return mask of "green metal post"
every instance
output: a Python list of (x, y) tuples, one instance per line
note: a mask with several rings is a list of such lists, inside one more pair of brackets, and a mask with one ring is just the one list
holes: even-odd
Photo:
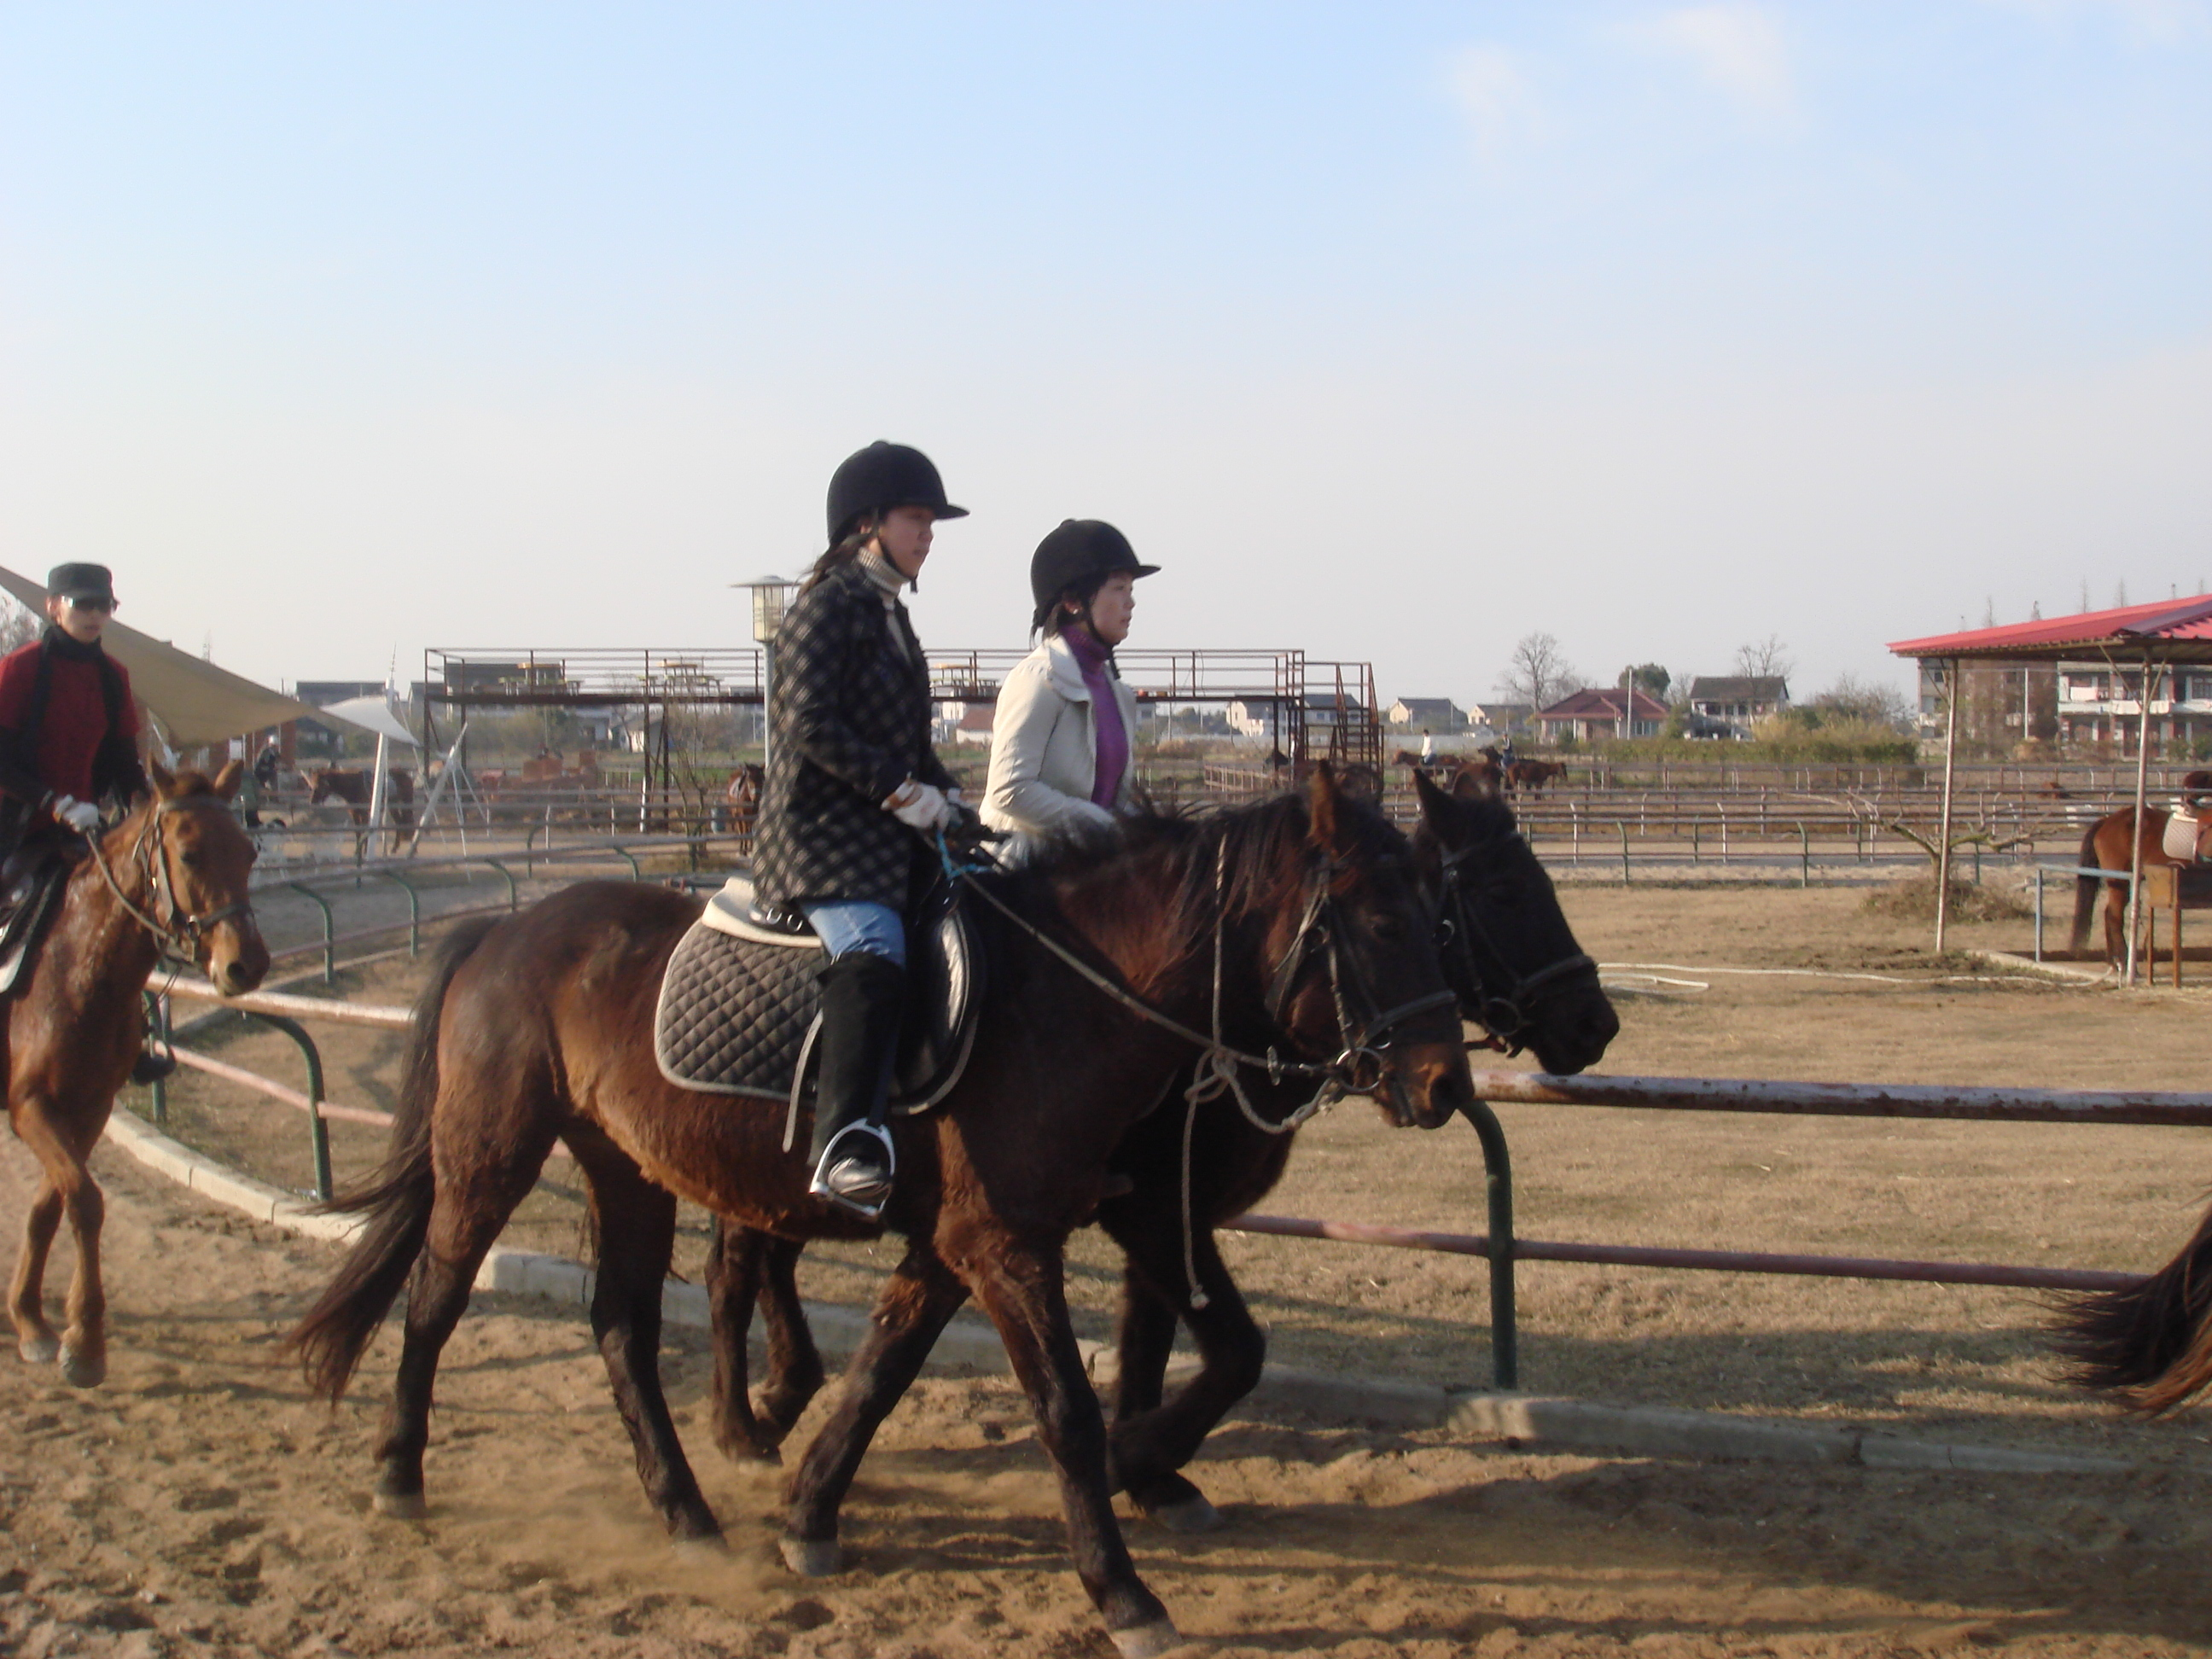
[[(170, 1040), (169, 1004), (167, 998), (149, 990), (144, 993), (149, 1036), (155, 1042), (166, 1047)], [(167, 1079), (158, 1079), (149, 1085), (150, 1121), (157, 1126), (165, 1126), (167, 1121)]]
[(1477, 1099), (1464, 1109), (1480, 1138), (1486, 1167), (1488, 1218), (1488, 1247), (1492, 1316), (1493, 1378), (1498, 1389), (1518, 1389), (1517, 1340), (1515, 1294), (1515, 1243), (1510, 1158), (1503, 1127), (1489, 1103)]
[(504, 864), (496, 860), (486, 860), (488, 866), (499, 872), (507, 883), (508, 891), (509, 907), (511, 913), (520, 908), (514, 876)]
[(1628, 827), (1624, 820), (1619, 825), (1621, 845), (1621, 856), (1624, 885), (1629, 884), (1632, 879), (1629, 844)]
[(524, 851), (526, 860), (526, 873), (534, 878), (534, 860), (532, 856), (532, 847), (540, 825), (532, 824), (526, 827), (526, 834)]
[(633, 884), (642, 882), (641, 867), (637, 858), (626, 848), (617, 846), (611, 849), (629, 865)]
[(315, 1195), (319, 1201), (327, 1202), (332, 1195), (333, 1184), (328, 1125), (320, 1110), (325, 1098), (324, 1073), (319, 1049), (303, 1025), (286, 1017), (256, 1012), (250, 1016), (289, 1036), (300, 1049), (307, 1068), (311, 1144)]
[(1805, 824), (1802, 821), (1796, 825), (1801, 841), (1801, 888), (1809, 888), (1809, 838)]
[(421, 915), (419, 895), (414, 886), (396, 872), (386, 870), (379, 872), (402, 887), (407, 896), (410, 908), (410, 957), (419, 957)]
[(335, 933), (334, 915), (331, 906), (322, 896), (299, 882), (285, 884), (292, 890), (298, 891), (315, 903), (322, 914), (324, 933), (324, 977), (326, 984), (335, 984)]

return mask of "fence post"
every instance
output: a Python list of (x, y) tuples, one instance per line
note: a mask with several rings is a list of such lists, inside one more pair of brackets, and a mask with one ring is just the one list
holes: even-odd
[(1510, 1158), (1503, 1127), (1489, 1103), (1476, 1099), (1464, 1111), (1480, 1137), (1486, 1169), (1488, 1219), (1488, 1258), (1491, 1285), (1494, 1386), (1510, 1391), (1518, 1388), (1517, 1340), (1515, 1301), (1515, 1249)]
[(1624, 820), (1618, 825), (1621, 844), (1621, 856), (1624, 885), (1629, 884), (1632, 881), (1628, 827)]
[(487, 864), (500, 873), (507, 883), (510, 913), (519, 908), (516, 883), (512, 872), (502, 863), (496, 860), (485, 860)]
[[(166, 1048), (170, 1046), (170, 1006), (167, 997), (149, 990), (144, 994), (150, 1039)], [(158, 1127), (167, 1124), (167, 1080), (157, 1078), (149, 1086), (150, 1121)]]
[(288, 889), (300, 892), (313, 902), (321, 912), (324, 933), (324, 977), (325, 984), (335, 984), (335, 937), (334, 915), (331, 906), (322, 896), (299, 882), (286, 883)]
[(402, 887), (408, 898), (410, 911), (409, 938), (409, 951), (410, 958), (419, 957), (420, 941), (420, 911), (419, 895), (414, 887), (396, 872), (386, 870), (379, 872)]
[(332, 1197), (333, 1184), (328, 1125), (321, 1111), (325, 1098), (324, 1074), (319, 1049), (303, 1026), (289, 1018), (256, 1012), (248, 1016), (286, 1034), (300, 1049), (307, 1067), (308, 1109), (315, 1197), (325, 1203)]
[(2033, 866), (2035, 872), (2034, 890), (2034, 945), (2033, 960), (2040, 963), (2044, 955), (2044, 886), (2045, 867), (2039, 864)]
[(1801, 888), (1809, 888), (1809, 839), (1805, 824), (1802, 821), (1796, 825), (1801, 842)]
[(641, 868), (636, 857), (625, 848), (616, 846), (612, 850), (629, 865), (633, 884), (642, 881)]

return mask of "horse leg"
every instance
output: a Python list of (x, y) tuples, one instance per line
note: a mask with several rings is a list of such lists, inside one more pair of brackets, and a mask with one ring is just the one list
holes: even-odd
[[(15, 1276), (9, 1305), (23, 1358), (35, 1364), (58, 1356), (64, 1381), (88, 1389), (103, 1382), (106, 1374), (106, 1299), (100, 1263), (100, 1239), (104, 1219), (104, 1198), (86, 1166), (91, 1144), (80, 1147), (66, 1131), (50, 1100), (34, 1097), (21, 1103), (15, 1115), (16, 1132), (41, 1163), (44, 1176), (26, 1224), (24, 1250)], [(45, 1267), (61, 1214), (70, 1218), (77, 1257), (67, 1302), (67, 1323), (57, 1346), (43, 1316), (42, 1291)], [(91, 1139), (95, 1142), (106, 1120), (103, 1113)]]
[(26, 1216), (22, 1240), (9, 1294), (9, 1315), (17, 1338), (20, 1358), (28, 1364), (52, 1364), (59, 1353), (59, 1340), (45, 1316), (43, 1304), (43, 1278), (52, 1244), (63, 1212), (63, 1196), (52, 1180), (43, 1175)]
[(761, 1243), (762, 1270), (758, 1302), (769, 1339), (769, 1374), (755, 1408), (762, 1426), (774, 1436), (771, 1446), (781, 1444), (823, 1385), (826, 1373), (799, 1296), (794, 1270), (805, 1247), (798, 1242), (763, 1235)]
[(659, 1373), (662, 1293), (673, 1251), (677, 1206), (675, 1194), (648, 1182), (630, 1161), (607, 1144), (579, 1136), (571, 1144), (589, 1179), (599, 1252), (591, 1316), (594, 1335), (608, 1371), (615, 1403), (633, 1443), (638, 1471), (650, 1503), (679, 1543), (720, 1540), (722, 1530), (697, 1485), (670, 1414)]
[[(1257, 1385), (1264, 1365), (1266, 1340), (1223, 1263), (1212, 1232), (1199, 1232), (1191, 1240), (1192, 1260), (1206, 1300), (1204, 1309), (1193, 1308), (1180, 1287), (1185, 1283), (1179, 1227), (1170, 1224), (1141, 1225), (1134, 1217), (1109, 1230), (1126, 1250), (1123, 1358), (1127, 1365), (1133, 1310), (1143, 1304), (1166, 1313), (1143, 1316), (1152, 1328), (1165, 1324), (1166, 1341), (1149, 1329), (1138, 1334), (1146, 1346), (1134, 1388), (1125, 1370), (1110, 1437), (1115, 1480), (1141, 1510), (1171, 1532), (1205, 1531), (1219, 1524), (1219, 1514), (1194, 1484), (1179, 1473), (1230, 1409)], [(1163, 1406), (1163, 1374), (1176, 1317), (1187, 1323), (1200, 1348), (1201, 1370)]]
[(441, 1171), (422, 1249), (410, 1278), (402, 1346), (392, 1395), (373, 1454), (379, 1472), (372, 1503), (379, 1513), (398, 1519), (420, 1519), (427, 1513), (422, 1468), (437, 1367), (443, 1348), (466, 1309), (476, 1274), (514, 1210), (532, 1188), (551, 1145), (552, 1134), (531, 1125), (526, 1143), (506, 1149), (495, 1163), (457, 1133), (436, 1152)]
[[(794, 1266), (804, 1247), (797, 1243), (720, 1219), (715, 1224), (705, 1273), (714, 1363), (712, 1405), (716, 1445), (732, 1461), (777, 1462), (778, 1448), (824, 1382), (823, 1364), (798, 1297)], [(749, 1395), (746, 1337), (756, 1301), (763, 1317), (769, 1340), (769, 1373), (757, 1402)]]
[(1181, 1642), (1170, 1618), (1136, 1571), (1112, 1510), (1105, 1425), (1068, 1318), (1060, 1255), (1002, 1235), (971, 1258), (970, 1270), (980, 1301), (1000, 1332), (1018, 1377), (1030, 1398), (1042, 1443), (1059, 1478), (1071, 1551), (1081, 1580), (1124, 1659), (1150, 1659)]
[(793, 1571), (806, 1577), (829, 1576), (842, 1569), (842, 1553), (837, 1540), (839, 1509), (875, 1431), (911, 1384), (942, 1330), (968, 1296), (966, 1289), (927, 1245), (915, 1242), (875, 1302), (868, 1336), (851, 1359), (837, 1405), (801, 1459), (787, 1486), (783, 1559)]

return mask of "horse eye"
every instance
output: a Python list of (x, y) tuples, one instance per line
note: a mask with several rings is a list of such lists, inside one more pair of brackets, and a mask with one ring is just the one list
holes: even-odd
[(1395, 942), (1404, 938), (1406, 930), (1402, 921), (1395, 915), (1385, 915), (1376, 918), (1371, 925), (1371, 932), (1377, 939), (1386, 942)]

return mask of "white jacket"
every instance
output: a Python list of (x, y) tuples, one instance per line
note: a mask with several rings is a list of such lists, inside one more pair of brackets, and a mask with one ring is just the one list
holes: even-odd
[[(1042, 833), (1111, 822), (1113, 814), (1091, 800), (1097, 771), (1097, 739), (1090, 691), (1074, 653), (1063, 638), (1055, 635), (1043, 641), (1012, 670), (1000, 690), (995, 710), (988, 775), (981, 812), (987, 825), (1020, 836), (1009, 852), (1017, 860), (1026, 854), (1026, 839)], [(1109, 680), (1132, 750), (1115, 794), (1115, 809), (1126, 811), (1133, 800), (1135, 703), (1131, 690), (1118, 678)]]

